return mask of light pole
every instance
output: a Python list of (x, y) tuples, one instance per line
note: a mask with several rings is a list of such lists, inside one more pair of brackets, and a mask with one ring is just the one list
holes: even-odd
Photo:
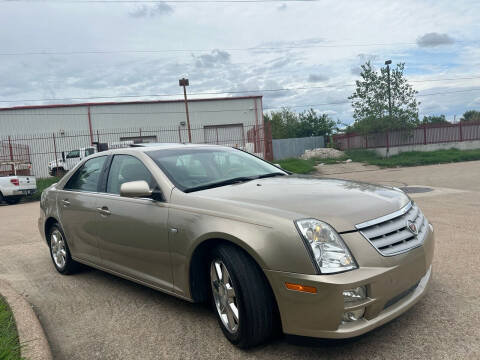
[(389, 65), (393, 62), (390, 60), (385, 61), (385, 63), (387, 67), (387, 73), (388, 91), (389, 109), (389, 116), (391, 122), (392, 120), (392, 110), (391, 93), (390, 74), (390, 69)]
[(188, 136), (189, 142), (190, 143), (192, 142), (191, 135), (191, 130), (189, 117), (188, 104), (187, 99), (186, 86), (189, 86), (189, 80), (185, 78), (181, 78), (183, 79), (179, 79), (179, 86), (183, 86), (184, 93), (185, 107), (187, 123)]

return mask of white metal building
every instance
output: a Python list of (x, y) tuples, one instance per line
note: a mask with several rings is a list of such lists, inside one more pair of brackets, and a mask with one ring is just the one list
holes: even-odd
[[(183, 100), (140, 101), (47, 105), (0, 108), (0, 158), (8, 159), (11, 155), (19, 152), (28, 153), (33, 165), (33, 172), (38, 176), (45, 176), (45, 164), (63, 152), (91, 145), (95, 142), (113, 143), (122, 141), (145, 142), (189, 142), (184, 100)], [(235, 97), (188, 100), (190, 119), (191, 137), (193, 143), (210, 143), (241, 147), (249, 151), (260, 153), (259, 131), (263, 132), (262, 96)]]

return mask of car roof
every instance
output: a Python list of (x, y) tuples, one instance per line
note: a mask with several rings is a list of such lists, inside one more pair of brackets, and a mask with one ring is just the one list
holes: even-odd
[[(201, 144), (179, 143), (140, 143), (138, 144), (133, 144), (127, 148), (123, 148), (123, 150), (128, 149), (134, 150), (138, 150), (143, 152), (150, 151), (170, 149), (189, 148), (205, 148), (209, 147), (222, 148), (230, 148), (228, 147), (219, 145), (209, 144)], [(113, 152), (117, 152), (122, 150), (121, 148), (119, 149), (112, 149)]]

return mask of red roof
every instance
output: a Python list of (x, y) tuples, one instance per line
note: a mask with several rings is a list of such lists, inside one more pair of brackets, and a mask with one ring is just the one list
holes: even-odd
[[(84, 103), (62, 104), (38, 105), (19, 106), (0, 108), (0, 111), (10, 110), (33, 109), (53, 108), (62, 107), (90, 106), (115, 105), (140, 104), (168, 103), (183, 103), (185, 99), (178, 99), (176, 100), (152, 100), (136, 101), (114, 102), (97, 102), (99, 103), (91, 102)], [(253, 95), (251, 96), (227, 97), (207, 98), (203, 98), (189, 99), (188, 102), (210, 101), (229, 100), (255, 99), (262, 98), (262, 95)]]

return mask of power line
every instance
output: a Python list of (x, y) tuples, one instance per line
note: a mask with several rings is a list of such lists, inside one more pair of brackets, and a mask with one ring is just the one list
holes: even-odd
[(396, 43), (359, 43), (337, 44), (306, 45), (280, 46), (276, 46), (264, 47), (260, 46), (256, 47), (234, 48), (223, 48), (183, 49), (163, 49), (141, 50), (126, 49), (122, 50), (85, 50), (63, 51), (56, 51), (44, 50), (20, 52), (1, 52), (0, 56), (20, 56), (43, 55), (60, 55), (64, 56), (69, 55), (86, 55), (109, 54), (125, 54), (129, 53), (134, 54), (150, 54), (176, 52), (201, 52), (224, 51), (236, 52), (237, 51), (250, 51), (285, 50), (313, 48), (332, 48), (355, 47), (386, 46), (416, 45), (416, 42), (398, 42)]
[(42, 1), (26, 0), (4, 0), (1, 2), (7, 2), (11, 3), (17, 2), (40, 3), (66, 3), (89, 4), (95, 3), (108, 4), (132, 4), (139, 3), (137, 4), (148, 3), (152, 4), (165, 3), (178, 3), (176, 4), (187, 3), (189, 4), (194, 3), (200, 4), (217, 3), (225, 3), (229, 4), (238, 3), (285, 3), (283, 2), (292, 3), (313, 3), (322, 1), (320, 0), (162, 0), (94, 0), (46, 0)]
[[(263, 110), (272, 110), (284, 108), (313, 108), (321, 106), (338, 105), (349, 104), (350, 100), (320, 103), (299, 105), (282, 106), (272, 107), (264, 107)], [(93, 112), (92, 115), (135, 115), (158, 114), (184, 114), (184, 110), (180, 111), (169, 111), (147, 112)], [(480, 91), (480, 88), (475, 88), (473, 89), (469, 89), (449, 91), (423, 94), (417, 94), (416, 97), (424, 97), (450, 94), (457, 93), (462, 93), (476, 91)], [(220, 110), (203, 110), (191, 111), (191, 113), (211, 113), (234, 112), (243, 112), (247, 109), (224, 109)], [(87, 113), (58, 113), (54, 115), (69, 116), (85, 116)], [(46, 113), (37, 113), (32, 116), (51, 116), (54, 114)], [(25, 116), (24, 114), (16, 113), (12, 114), (6, 114), (6, 116), (17, 115)], [(9, 110), (4, 108), (0, 110)], [(83, 104), (77, 104), (80, 106)]]
[[(330, 85), (286, 88), (268, 89), (247, 90), (225, 91), (201, 92), (197, 92), (189, 93), (189, 96), (208, 95), (237, 94), (253, 93), (276, 92), (306, 90), (311, 90), (329, 88), (341, 89), (348, 87), (354, 87), (356, 84), (343, 84), (341, 85)], [(29, 102), (52, 101), (84, 100), (127, 98), (152, 97), (166, 97), (179, 96), (184, 94), (178, 93), (173, 94), (149, 94), (127, 95), (105, 96), (81, 97), (59, 98), (29, 99), (7, 100), (0, 100), (0, 103), (19, 102)], [(417, 83), (448, 81), (452, 81), (469, 80), (480, 79), (480, 76), (474, 76), (470, 77), (460, 77), (454, 78), (434, 79), (410, 80), (410, 82)]]

